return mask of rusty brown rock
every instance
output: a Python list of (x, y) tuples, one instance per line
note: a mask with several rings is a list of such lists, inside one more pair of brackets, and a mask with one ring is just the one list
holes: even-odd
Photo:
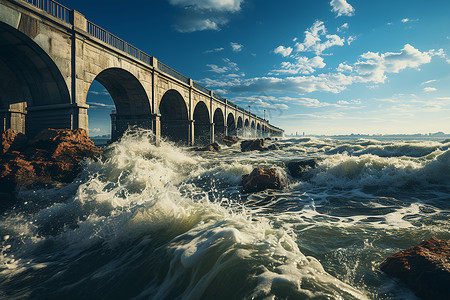
[(19, 150), (24, 146), (26, 145), (27, 141), (27, 139), (25, 135), (21, 133), (19, 133), (11, 129), (7, 130), (1, 134), (0, 153), (0, 154), (4, 154), (8, 152), (8, 151), (12, 152), (13, 151)]
[(253, 139), (251, 140), (247, 140), (241, 141), (241, 151), (244, 152), (257, 150), (261, 150), (261, 151), (265, 150), (264, 145), (264, 139)]
[(228, 146), (232, 146), (232, 145), (237, 143), (238, 141), (239, 143), (239, 138), (235, 136), (226, 136), (222, 139), (224, 143)]
[(402, 281), (413, 291), (420, 297), (424, 299), (448, 299), (450, 292), (450, 240), (432, 238), (414, 247), (398, 252), (385, 260), (380, 266), (382, 271), (391, 276), (398, 278)]
[(282, 180), (278, 172), (273, 168), (255, 168), (250, 174), (242, 176), (242, 187), (243, 185), (242, 193), (248, 193), (261, 191), (267, 189), (280, 189), (283, 187)]
[(28, 187), (35, 184), (39, 185), (57, 182), (69, 183), (76, 177), (79, 172), (79, 163), (86, 158), (92, 158), (101, 154), (102, 150), (94, 145), (87, 135), (86, 131), (81, 129), (74, 130), (62, 129), (47, 129), (39, 133), (36, 137), (20, 147), (20, 151), (15, 150), (11, 152), (12, 146), (4, 154), (0, 156), (0, 189), (5, 192), (10, 192), (14, 191), (16, 187)]

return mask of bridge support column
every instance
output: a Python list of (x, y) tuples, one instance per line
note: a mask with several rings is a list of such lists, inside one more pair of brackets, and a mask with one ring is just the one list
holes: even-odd
[[(3, 132), (9, 129), (25, 134), (25, 122), (26, 118), (25, 103), (16, 103), (18, 104), (10, 105), (9, 109), (0, 110), (0, 132)], [(22, 106), (23, 107), (17, 107)]]
[(27, 107), (26, 130), (27, 135), (31, 137), (36, 135), (42, 130), (48, 128), (62, 129), (66, 128), (71, 129), (84, 129), (88, 132), (88, 117), (87, 113), (88, 105), (80, 104), (58, 104), (54, 105)]
[(214, 130), (215, 125), (216, 124), (212, 123), (210, 125), (210, 142), (213, 143), (215, 142), (214, 132), (215, 128)]
[(228, 136), (228, 126), (224, 126), (224, 136)]
[(188, 144), (189, 146), (193, 146), (195, 142), (195, 129), (194, 124), (195, 120), (188, 120), (189, 124), (188, 123), (189, 129), (188, 135), (189, 133), (188, 140)]
[(154, 114), (150, 116), (151, 118), (151, 127), (155, 136), (155, 141), (156, 145), (159, 145), (161, 140), (161, 123), (160, 119), (161, 115), (159, 114)]

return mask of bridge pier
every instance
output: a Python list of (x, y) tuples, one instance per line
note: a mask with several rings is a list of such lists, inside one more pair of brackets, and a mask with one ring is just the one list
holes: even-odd
[(0, 110), (0, 132), (4, 132), (8, 129), (11, 129), (21, 133), (25, 133), (26, 108), (26, 103), (22, 102), (23, 103), (17, 103), (9, 105), (9, 108), (7, 109)]
[(188, 144), (189, 146), (193, 146), (195, 142), (195, 124), (194, 126), (195, 120), (188, 120), (189, 124), (189, 131)]
[(27, 107), (26, 130), (27, 135), (32, 136), (36, 135), (42, 130), (48, 128), (53, 128), (62, 129), (67, 128), (72, 129), (76, 129), (80, 128), (88, 131), (88, 117), (87, 113), (88, 105), (78, 104), (56, 104), (54, 105), (47, 105), (43, 106)]
[(215, 141), (215, 136), (214, 131), (215, 133), (215, 125), (216, 124), (212, 123), (210, 125), (210, 143), (214, 143)]

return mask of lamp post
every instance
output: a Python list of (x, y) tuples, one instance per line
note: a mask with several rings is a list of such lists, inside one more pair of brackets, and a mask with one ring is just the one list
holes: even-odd
[(264, 121), (265, 119), (265, 114), (266, 110), (264, 108)]

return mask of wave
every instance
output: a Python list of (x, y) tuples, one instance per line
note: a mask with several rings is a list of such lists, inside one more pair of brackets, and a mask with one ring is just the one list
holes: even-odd
[(199, 189), (194, 179), (207, 176), (220, 177), (229, 184), (236, 184), (242, 172), (247, 172), (252, 168), (248, 164), (237, 162), (210, 167), (198, 156), (164, 141), (158, 147), (152, 144), (152, 134), (148, 130), (127, 133), (120, 141), (108, 146), (104, 160), (86, 160), (83, 165), (83, 171), (73, 183), (59, 190), (24, 191), (20, 194), (23, 204), (0, 221), (0, 235), (4, 236), (0, 261), (0, 286), (3, 294), (12, 299), (24, 297), (54, 299), (65, 297), (76, 298), (151, 298), (160, 299), (183, 298), (189, 299), (212, 298), (320, 297), (334, 299), (364, 299), (365, 295), (327, 273), (317, 259), (303, 254), (299, 249), (295, 234), (273, 226), (267, 218), (255, 215), (240, 206), (230, 207), (221, 205), (221, 201), (211, 201), (208, 190)]
[(450, 150), (443, 151), (437, 150), (434, 154), (424, 158), (417, 159), (404, 157), (382, 157), (372, 154), (362, 154), (359, 156), (355, 156), (344, 153), (325, 156), (323, 160), (319, 162), (318, 168), (310, 171), (313, 176), (311, 180), (316, 184), (340, 187), (358, 187), (362, 186), (399, 187), (414, 184), (418, 185), (429, 184), (446, 184), (450, 178)]

